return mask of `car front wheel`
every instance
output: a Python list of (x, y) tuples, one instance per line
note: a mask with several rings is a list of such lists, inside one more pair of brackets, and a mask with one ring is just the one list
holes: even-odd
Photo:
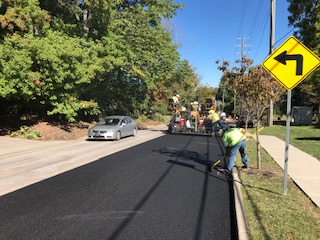
[(137, 129), (135, 127), (133, 131), (133, 136), (136, 136), (137, 134)]
[(116, 132), (116, 136), (115, 140), (118, 141), (121, 139), (121, 132), (119, 131)]

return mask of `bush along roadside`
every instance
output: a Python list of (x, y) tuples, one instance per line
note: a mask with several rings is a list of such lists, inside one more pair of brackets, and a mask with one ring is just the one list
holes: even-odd
[(21, 137), (29, 139), (37, 139), (41, 138), (41, 136), (40, 132), (32, 130), (30, 127), (25, 126), (21, 126), (19, 131), (18, 131), (11, 133), (11, 137)]

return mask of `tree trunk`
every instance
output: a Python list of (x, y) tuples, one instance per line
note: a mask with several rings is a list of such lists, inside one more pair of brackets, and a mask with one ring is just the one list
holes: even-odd
[(260, 126), (259, 122), (260, 122), (258, 119), (256, 129), (256, 134), (257, 150), (257, 169), (259, 169), (260, 171), (261, 165), (261, 154), (260, 149), (261, 145), (260, 147), (259, 134), (259, 124)]

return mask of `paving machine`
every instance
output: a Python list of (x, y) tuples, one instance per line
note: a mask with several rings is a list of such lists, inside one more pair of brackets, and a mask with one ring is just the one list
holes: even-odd
[(212, 124), (211, 120), (207, 118), (210, 109), (215, 109), (216, 103), (215, 105), (215, 100), (207, 99), (206, 103), (202, 106), (196, 101), (192, 103), (187, 109), (179, 104), (175, 104), (169, 100), (169, 105), (172, 110), (174, 110), (174, 113), (169, 123), (168, 128), (169, 133), (191, 134), (206, 135), (213, 135), (212, 128)]

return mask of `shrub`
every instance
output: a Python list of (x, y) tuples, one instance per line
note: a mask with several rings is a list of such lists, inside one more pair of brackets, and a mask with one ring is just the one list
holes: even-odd
[(167, 115), (168, 113), (168, 108), (167, 103), (161, 102), (157, 102), (156, 109), (155, 107), (156, 112), (163, 115)]
[(30, 127), (26, 126), (21, 126), (19, 131), (15, 132), (14, 132), (10, 135), (13, 137), (23, 137), (29, 139), (37, 139), (41, 137), (41, 133), (37, 131), (32, 130)]

